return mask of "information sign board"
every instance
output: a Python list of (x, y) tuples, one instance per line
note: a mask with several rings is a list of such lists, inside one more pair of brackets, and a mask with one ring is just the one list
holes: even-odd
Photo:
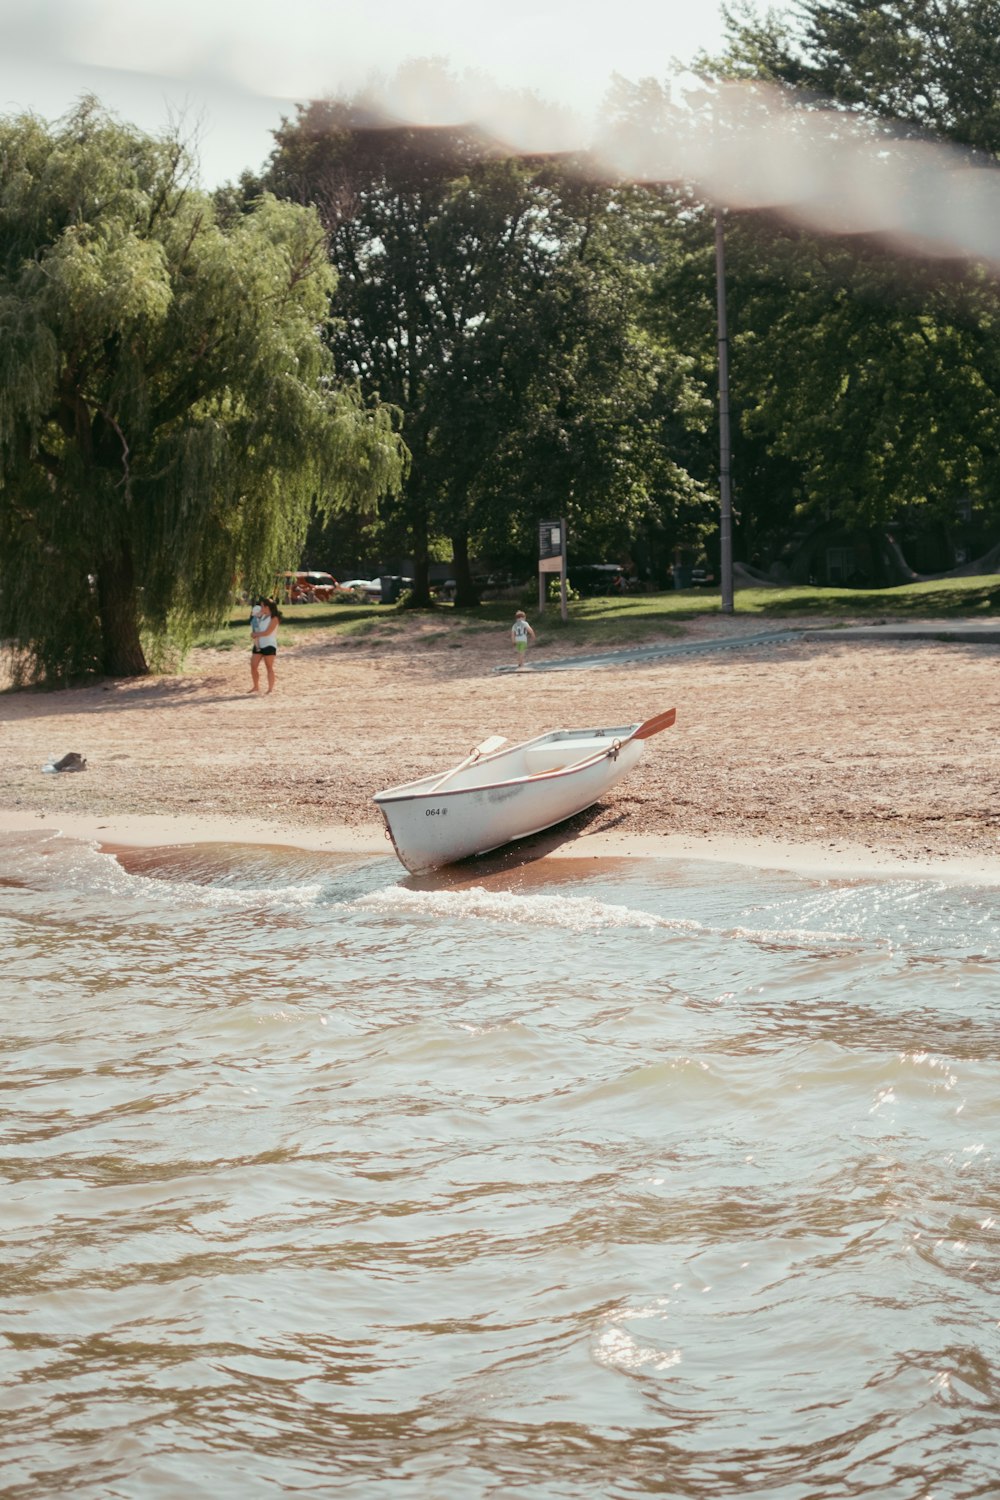
[(538, 567), (540, 573), (560, 573), (563, 569), (565, 554), (565, 523), (561, 520), (539, 522), (539, 562)]

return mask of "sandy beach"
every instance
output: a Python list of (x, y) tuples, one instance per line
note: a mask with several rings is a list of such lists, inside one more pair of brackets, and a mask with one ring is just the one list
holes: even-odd
[[(518, 740), (554, 727), (638, 721), (676, 705), (677, 726), (650, 741), (640, 766), (604, 802), (537, 844), (544, 856), (677, 855), (825, 872), (900, 873), (1000, 883), (1000, 682), (996, 645), (930, 641), (821, 640), (804, 631), (789, 641), (711, 651), (614, 668), (496, 673), (510, 658), (505, 630), (469, 630), (457, 620), (431, 617), (345, 642), (300, 628), (283, 633), (275, 694), (251, 695), (247, 648), (194, 651), (180, 676), (111, 682), (59, 693), (9, 692), (0, 696), (4, 774), (0, 783), (0, 830), (52, 828), (112, 845), (231, 841), (286, 844), (332, 851), (390, 851), (371, 797), (379, 789), (448, 766), (491, 733)], [(692, 641), (750, 636), (768, 623), (738, 615), (695, 619), (685, 627)], [(44, 774), (42, 765), (72, 750), (88, 760), (82, 774)], [(547, 638), (543, 622), (528, 661), (574, 655)]]

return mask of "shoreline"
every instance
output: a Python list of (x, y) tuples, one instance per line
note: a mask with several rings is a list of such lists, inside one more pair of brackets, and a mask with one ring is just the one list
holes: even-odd
[[(816, 841), (673, 833), (649, 835), (602, 831), (563, 832), (557, 827), (525, 842), (525, 863), (542, 860), (643, 859), (726, 864), (761, 870), (778, 870), (820, 879), (921, 879), (979, 886), (1000, 886), (1000, 856), (934, 856), (919, 858), (842, 841), (832, 845)], [(0, 834), (46, 833), (82, 842), (94, 842), (105, 851), (219, 843), (279, 847), (321, 853), (393, 858), (402, 878), (407, 874), (396, 858), (382, 828), (378, 825), (307, 827), (228, 816), (160, 814), (124, 815), (66, 814), (29, 810), (0, 809)], [(459, 868), (471, 873), (476, 866), (469, 861)]]
[[(184, 675), (103, 682), (58, 693), (14, 692), (0, 698), (0, 740), (4, 755), (0, 830), (54, 830), (120, 847), (205, 842), (252, 843), (395, 859), (372, 798), (381, 790), (456, 764), (486, 737), (498, 734), (515, 743), (556, 727), (640, 722), (676, 706), (674, 727), (648, 741), (641, 762), (590, 812), (529, 841), (523, 858), (700, 860), (832, 877), (909, 877), (1000, 885), (1000, 737), (998, 646), (940, 641), (820, 641), (806, 632), (782, 641), (670, 656), (599, 671), (493, 673), (509, 652), (509, 633), (464, 633), (460, 622), (406, 620), (405, 629), (347, 643), (305, 630), (283, 646), (275, 695), (250, 695), (246, 653), (199, 648)], [(714, 618), (688, 621), (685, 635), (694, 644), (737, 632), (735, 623)], [(73, 751), (87, 763), (84, 774), (44, 775), (43, 765)], [(745, 634), (759, 625), (750, 617), (737, 623)]]

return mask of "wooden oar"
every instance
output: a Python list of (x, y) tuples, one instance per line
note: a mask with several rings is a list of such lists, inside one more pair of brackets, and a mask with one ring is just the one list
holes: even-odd
[(428, 793), (438, 790), (442, 784), (463, 769), (473, 764), (484, 755), (497, 750), (507, 742), (506, 736), (490, 736), (479, 745), (460, 763), (446, 772), (433, 786), (428, 789)]
[(676, 718), (676, 708), (671, 708), (645, 721), (629, 738), (639, 740), (646, 739), (672, 726)]

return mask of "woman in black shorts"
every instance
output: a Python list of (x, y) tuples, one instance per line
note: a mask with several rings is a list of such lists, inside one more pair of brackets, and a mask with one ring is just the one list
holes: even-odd
[(251, 659), (252, 692), (260, 692), (259, 674), (261, 661), (264, 662), (267, 679), (267, 693), (273, 691), (275, 684), (275, 664), (278, 628), (282, 617), (274, 600), (265, 599), (261, 601), (259, 625), (255, 630)]

